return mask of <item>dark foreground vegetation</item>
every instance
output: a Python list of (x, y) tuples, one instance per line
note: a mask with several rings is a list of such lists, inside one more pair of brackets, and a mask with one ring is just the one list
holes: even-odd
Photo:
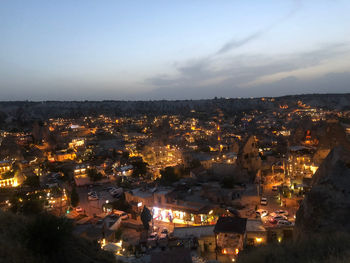
[(76, 262), (83, 263), (87, 262), (91, 263), (104, 262), (115, 262), (114, 256), (100, 249), (98, 245), (72, 235), (72, 226), (71, 222), (64, 218), (58, 218), (52, 215), (46, 214), (39, 214), (35, 216), (28, 216), (18, 215), (8, 212), (0, 212), (0, 262), (23, 263), (66, 262), (64, 263)]
[(334, 234), (327, 234), (313, 235), (313, 236), (303, 240), (278, 244), (273, 244), (250, 250), (243, 251), (238, 260), (239, 263), (301, 263), (341, 263), (350, 262), (350, 235), (343, 233), (338, 233)]

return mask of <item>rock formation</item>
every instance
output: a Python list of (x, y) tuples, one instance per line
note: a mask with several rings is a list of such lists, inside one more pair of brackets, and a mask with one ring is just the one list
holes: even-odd
[(323, 233), (346, 232), (350, 233), (350, 151), (340, 145), (331, 151), (319, 168), (313, 177), (312, 184), (312, 188), (303, 201), (297, 213), (295, 232), (295, 236), (298, 238), (306, 237), (311, 234)]

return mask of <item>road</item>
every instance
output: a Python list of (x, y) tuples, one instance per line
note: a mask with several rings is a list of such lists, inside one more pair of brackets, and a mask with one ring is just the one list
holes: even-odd
[[(114, 200), (108, 192), (102, 189), (110, 185), (104, 185), (102, 186), (95, 186), (92, 188), (87, 187), (89, 186), (77, 187), (77, 191), (79, 196), (79, 206), (83, 208), (85, 214), (89, 216), (92, 216), (97, 215), (102, 213), (102, 205), (106, 203), (107, 200), (110, 201)], [(88, 192), (90, 192), (91, 191), (96, 191), (98, 195), (99, 199), (97, 200), (88, 200)]]
[[(268, 202), (267, 206), (259, 205), (259, 208), (266, 210), (270, 213), (271, 213), (277, 210), (284, 210), (288, 211), (288, 220), (293, 222), (295, 220), (295, 216), (296, 212), (299, 208), (295, 206), (286, 206), (284, 203), (282, 207), (277, 197), (278, 196), (278, 192), (276, 191), (272, 191), (272, 188), (273, 184), (269, 184), (271, 185), (264, 185), (264, 189), (262, 195), (262, 196), (267, 198)], [(267, 218), (264, 218), (263, 222), (267, 221)]]

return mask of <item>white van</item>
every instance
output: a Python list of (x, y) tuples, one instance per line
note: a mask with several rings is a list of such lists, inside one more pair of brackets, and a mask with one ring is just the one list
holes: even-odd
[(266, 207), (267, 203), (267, 198), (265, 197), (261, 197), (260, 205), (261, 203), (261, 205), (265, 205)]

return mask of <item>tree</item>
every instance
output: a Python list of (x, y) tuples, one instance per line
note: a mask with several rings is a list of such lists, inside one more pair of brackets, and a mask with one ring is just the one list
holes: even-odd
[(62, 191), (58, 186), (54, 186), (56, 187), (51, 188), (51, 194), (54, 196), (61, 196), (62, 195)]
[(148, 168), (147, 165), (149, 165), (145, 162), (141, 161), (134, 161), (136, 162), (132, 162), (133, 168), (134, 166), (133, 170), (133, 174), (131, 174), (135, 177), (145, 176), (147, 173)]
[(75, 207), (79, 204), (79, 196), (77, 192), (75, 187), (73, 187), (71, 194), (71, 204), (74, 208)]
[(44, 207), (44, 203), (43, 200), (31, 199), (29, 200), (24, 200), (21, 208), (20, 211), (21, 212), (26, 215), (37, 215), (43, 212)]
[(84, 263), (116, 263), (115, 256), (109, 252), (101, 250), (101, 248), (93, 243), (83, 238), (72, 235), (72, 224), (65, 218), (58, 218), (45, 213), (34, 215), (26, 216), (22, 214), (16, 214), (9, 212), (0, 211), (0, 240), (2, 240), (0, 252), (1, 257), (0, 261), (5, 262), (20, 263), (24, 262), (29, 263), (58, 263), (62, 262), (69, 263), (73, 263), (77, 262)]
[(123, 152), (122, 154), (121, 163), (127, 163), (127, 162), (129, 159), (129, 152)]
[(173, 167), (166, 167), (166, 168), (160, 171), (160, 172), (162, 176), (160, 179), (160, 183), (164, 185), (170, 185), (173, 183), (178, 181), (181, 177), (181, 171), (178, 170)]
[(96, 169), (89, 169), (87, 172), (87, 174), (91, 180), (91, 181), (95, 181), (93, 182), (101, 180), (103, 176), (102, 175), (101, 173), (98, 173)]
[(125, 201), (125, 198), (121, 198), (121, 199), (114, 201), (109, 204), (111, 204), (113, 209), (119, 210), (127, 212), (130, 208), (131, 207), (128, 202)]
[(30, 250), (36, 254), (43, 254), (49, 257), (53, 255), (62, 248), (64, 247), (67, 240), (71, 235), (72, 231), (72, 225), (70, 221), (63, 217), (59, 218), (49, 214), (43, 214), (37, 216), (35, 220), (29, 223), (27, 227), (27, 246)]
[(191, 169), (193, 169), (201, 166), (201, 162), (197, 159), (194, 159), (190, 161), (189, 165)]
[(32, 188), (36, 188), (40, 187), (40, 181), (39, 176), (35, 176), (35, 175), (33, 176), (28, 176), (24, 182), (24, 185), (26, 185)]
[(221, 183), (223, 188), (233, 188), (237, 183), (234, 177), (232, 176), (228, 176), (224, 177)]
[(148, 230), (149, 230), (149, 223), (152, 219), (152, 216), (150, 211), (145, 205), (141, 213), (141, 220), (145, 229)]

